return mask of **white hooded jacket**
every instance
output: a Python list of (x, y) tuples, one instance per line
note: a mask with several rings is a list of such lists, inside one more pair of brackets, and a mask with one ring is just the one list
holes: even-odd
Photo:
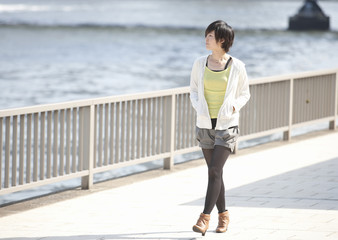
[[(244, 63), (232, 56), (232, 63), (229, 77), (223, 103), (219, 111), (217, 119), (216, 130), (224, 130), (230, 127), (239, 125), (239, 110), (246, 104), (250, 97), (249, 84), (247, 75)], [(210, 129), (212, 128), (208, 107), (204, 94), (204, 73), (208, 56), (204, 56), (195, 60), (192, 70), (190, 84), (190, 97), (193, 108), (196, 110), (197, 116), (197, 127), (201, 128)], [(235, 111), (232, 110), (234, 106)]]

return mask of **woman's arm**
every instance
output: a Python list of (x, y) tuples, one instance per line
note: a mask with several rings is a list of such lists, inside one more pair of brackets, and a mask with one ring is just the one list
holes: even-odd
[(193, 65), (191, 73), (190, 82), (190, 98), (193, 108), (197, 111), (198, 93), (198, 61), (196, 60)]
[(234, 112), (239, 112), (242, 107), (247, 103), (250, 98), (249, 82), (248, 79), (246, 70), (244, 64), (243, 67), (241, 70), (239, 78), (238, 87), (237, 89), (235, 103), (234, 101), (233, 108)]

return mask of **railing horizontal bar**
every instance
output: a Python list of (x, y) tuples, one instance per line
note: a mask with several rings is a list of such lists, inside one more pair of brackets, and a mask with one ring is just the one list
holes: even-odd
[(284, 126), (286, 127), (282, 127), (268, 130), (256, 133), (245, 135), (239, 137), (238, 142), (239, 142), (252, 139), (261, 137), (269, 135), (276, 133), (284, 132), (285, 131), (289, 130), (289, 126)]
[(50, 104), (31, 106), (19, 108), (8, 109), (0, 110), (0, 117), (4, 117), (25, 114), (31, 114), (39, 112), (44, 112), (70, 108), (79, 108), (88, 106), (93, 105), (104, 104), (114, 102), (129, 101), (133, 100), (146, 99), (155, 97), (168, 96), (172, 95), (173, 90), (179, 93), (184, 93), (189, 91), (189, 87), (181, 87), (181, 88), (161, 90), (149, 92), (144, 92), (136, 94), (131, 94), (121, 95), (106, 97), (91, 99), (81, 100), (75, 101), (65, 102), (54, 104)]
[(146, 157), (135, 160), (122, 162), (118, 164), (113, 164), (105, 166), (100, 167), (93, 169), (93, 173), (97, 173), (120, 168), (144, 163), (169, 157), (170, 155), (170, 153), (165, 153), (157, 155)]
[(199, 151), (202, 149), (198, 146), (193, 146), (195, 147), (191, 147), (183, 149), (176, 150), (174, 153), (174, 155), (178, 155), (194, 152)]
[(250, 85), (254, 85), (259, 84), (274, 82), (283, 81), (288, 81), (291, 79), (297, 79), (302, 78), (315, 77), (319, 76), (335, 74), (338, 70), (337, 68), (335, 69), (321, 70), (317, 71), (305, 72), (288, 74), (275, 76), (260, 78), (254, 79), (250, 79)]
[(306, 126), (319, 123), (332, 121), (336, 119), (335, 118), (333, 115), (332, 117), (328, 117), (314, 120), (308, 121), (303, 122), (295, 124), (292, 125), (292, 128), (296, 128), (304, 126)]

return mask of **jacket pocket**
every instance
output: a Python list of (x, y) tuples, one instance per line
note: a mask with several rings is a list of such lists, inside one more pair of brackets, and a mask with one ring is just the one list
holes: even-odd
[(208, 117), (209, 116), (209, 112), (207, 103), (202, 101), (199, 101), (198, 103), (197, 112), (198, 116)]
[(232, 101), (227, 101), (225, 105), (224, 105), (222, 109), (221, 107), (220, 116), (218, 117), (227, 119), (230, 118), (233, 114), (233, 106)]

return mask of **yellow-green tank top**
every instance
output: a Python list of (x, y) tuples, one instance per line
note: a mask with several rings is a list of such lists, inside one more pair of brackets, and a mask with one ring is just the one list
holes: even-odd
[(204, 78), (204, 93), (206, 101), (208, 105), (209, 113), (211, 118), (217, 118), (219, 110), (223, 103), (228, 81), (228, 79), (231, 67), (229, 66), (228, 68), (222, 71), (213, 71), (211, 70), (207, 67), (205, 67)]

